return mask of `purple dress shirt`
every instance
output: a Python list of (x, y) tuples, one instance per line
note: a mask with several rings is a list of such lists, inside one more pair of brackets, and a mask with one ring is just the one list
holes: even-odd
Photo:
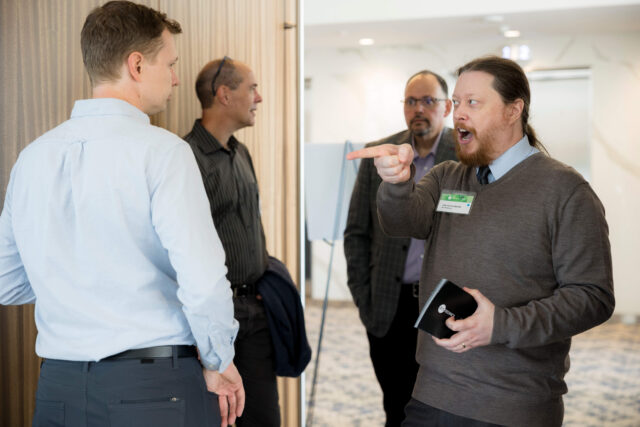
[[(411, 238), (410, 244), (403, 274), (403, 283), (409, 283), (418, 282), (420, 278), (421, 269), (423, 258), (425, 241), (419, 239)], [(412, 137), (411, 143), (415, 154), (413, 161), (416, 172), (414, 176), (414, 182), (416, 183), (435, 165), (435, 154), (441, 138), (442, 130), (436, 139), (430, 152), (424, 157), (419, 157)]]

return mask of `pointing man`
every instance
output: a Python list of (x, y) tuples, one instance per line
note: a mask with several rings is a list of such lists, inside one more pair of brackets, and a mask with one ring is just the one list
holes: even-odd
[[(483, 426), (506, 425), (531, 426), (561, 426), (563, 418), (563, 395), (568, 390), (563, 378), (568, 369), (571, 337), (603, 322), (611, 316), (614, 305), (610, 247), (603, 206), (589, 185), (575, 170), (547, 156), (529, 123), (530, 90), (525, 74), (515, 62), (495, 57), (478, 58), (460, 68), (453, 98), (459, 163), (447, 162), (437, 166), (416, 185), (410, 179), (414, 174), (412, 147), (389, 145), (366, 148), (348, 157), (372, 157), (383, 181), (376, 198), (383, 230), (393, 235), (407, 235), (428, 240), (420, 281), (422, 305), (443, 276), (465, 288), (479, 304), (475, 314), (463, 320), (447, 319), (447, 325), (456, 333), (448, 339), (435, 339), (420, 331), (417, 356), (420, 368), (411, 400), (406, 409), (405, 426)], [(453, 212), (438, 204), (440, 197), (459, 193), (474, 197), (470, 207), (463, 212)]]

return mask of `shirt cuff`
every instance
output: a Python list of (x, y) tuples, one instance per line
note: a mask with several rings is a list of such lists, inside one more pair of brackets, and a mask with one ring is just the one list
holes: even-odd
[(235, 355), (234, 343), (238, 329), (238, 323), (234, 318), (232, 330), (225, 333), (210, 334), (209, 336), (207, 350), (199, 346), (201, 363), (208, 370), (223, 372), (231, 363)]

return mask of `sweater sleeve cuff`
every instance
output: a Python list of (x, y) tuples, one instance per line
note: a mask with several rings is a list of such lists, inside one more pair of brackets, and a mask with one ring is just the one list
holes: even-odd
[(495, 306), (493, 328), (491, 342), (491, 344), (505, 344), (508, 342), (507, 329), (507, 310), (501, 307)]
[(416, 172), (415, 167), (412, 163), (410, 167), (411, 172), (408, 180), (404, 182), (394, 184), (383, 181), (380, 186), (384, 195), (391, 198), (404, 198), (409, 196), (413, 188), (414, 184), (414, 177)]

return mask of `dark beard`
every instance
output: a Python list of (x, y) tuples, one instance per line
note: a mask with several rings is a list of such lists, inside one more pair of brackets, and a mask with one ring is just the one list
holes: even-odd
[(467, 166), (485, 166), (490, 164), (492, 160), (489, 155), (484, 145), (480, 145), (477, 151), (473, 153), (469, 154), (463, 153), (460, 148), (460, 144), (456, 140), (455, 147), (456, 154), (460, 162)]
[[(422, 137), (427, 135), (431, 132), (432, 128), (432, 126), (429, 120), (423, 117), (417, 117), (413, 119), (412, 119), (410, 123), (410, 128), (412, 132), (414, 135)], [(426, 122), (425, 123), (425, 128), (422, 130), (414, 130), (413, 127), (413, 123), (418, 120)]]

